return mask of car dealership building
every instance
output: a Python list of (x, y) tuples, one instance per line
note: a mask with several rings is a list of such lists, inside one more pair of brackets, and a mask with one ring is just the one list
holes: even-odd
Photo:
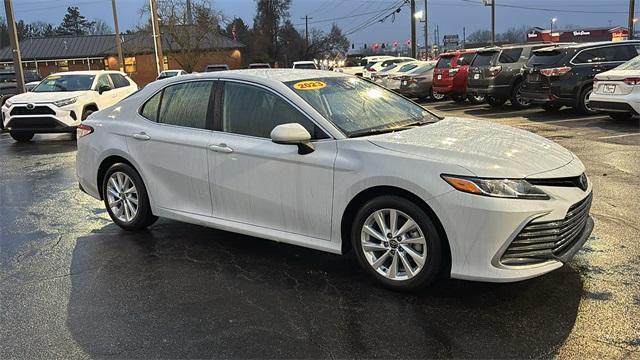
[(629, 36), (629, 29), (626, 27), (618, 26), (616, 27), (606, 27), (554, 30), (552, 34), (551, 29), (545, 29), (538, 27), (531, 28), (527, 33), (527, 42), (580, 42), (609, 41), (616, 41), (627, 40)]

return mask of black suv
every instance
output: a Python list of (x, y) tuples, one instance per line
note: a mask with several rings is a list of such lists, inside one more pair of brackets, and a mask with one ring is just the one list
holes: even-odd
[(592, 114), (597, 112), (589, 107), (589, 97), (592, 91), (594, 78), (597, 74), (611, 69), (637, 56), (640, 52), (640, 41), (630, 41), (586, 43), (544, 48), (534, 51), (533, 55), (523, 70), (525, 77), (522, 87), (522, 98), (533, 103), (542, 104), (543, 110), (552, 111), (560, 109), (563, 105), (576, 108), (581, 112), (587, 114)]
[(479, 51), (470, 66), (468, 77), (468, 93), (475, 94), (482, 94), (486, 96), (486, 102), (493, 107), (501, 107), (508, 99), (512, 106), (519, 109), (528, 107), (530, 103), (520, 97), (523, 78), (521, 70), (531, 56), (534, 50), (550, 46), (552, 44), (527, 44), (501, 47), (489, 47)]

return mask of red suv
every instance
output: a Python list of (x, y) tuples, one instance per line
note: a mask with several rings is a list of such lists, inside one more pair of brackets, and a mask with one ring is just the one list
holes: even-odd
[[(476, 50), (462, 50), (442, 54), (439, 59), (435, 67), (433, 77), (433, 88), (434, 92), (449, 95), (455, 102), (464, 102), (467, 97), (467, 84), (468, 68), (476, 54)], [(485, 101), (482, 95), (469, 95), (469, 101), (476, 103)]]

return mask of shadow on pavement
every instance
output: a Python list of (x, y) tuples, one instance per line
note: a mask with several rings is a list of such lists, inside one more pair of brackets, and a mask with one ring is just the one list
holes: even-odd
[(77, 144), (75, 139), (71, 139), (70, 134), (36, 134), (31, 141), (22, 143), (14, 141), (14, 140), (8, 136), (0, 146), (5, 147), (7, 153), (11, 155), (30, 155), (53, 154), (58, 154), (70, 152), (77, 150)]
[(126, 233), (111, 225), (77, 239), (70, 268), (72, 285), (68, 306), (68, 326), (75, 340), (90, 356), (197, 358), (208, 357), (273, 358), (380, 357), (384, 358), (465, 357), (550, 357), (561, 346), (572, 329), (582, 294), (582, 282), (577, 271), (567, 267), (538, 279), (512, 284), (488, 284), (449, 280), (417, 294), (396, 293), (377, 286), (365, 276), (351, 256), (338, 256), (221, 231), (161, 219), (148, 233)]

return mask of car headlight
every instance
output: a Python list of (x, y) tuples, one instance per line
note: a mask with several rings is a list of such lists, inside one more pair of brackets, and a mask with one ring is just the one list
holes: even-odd
[(493, 197), (527, 199), (548, 200), (550, 197), (545, 192), (523, 179), (489, 179), (461, 176), (443, 175), (440, 176), (454, 188), (460, 191), (468, 193)]
[(8, 100), (5, 100), (4, 105), (8, 107), (10, 107), (13, 103), (13, 102), (9, 100), (11, 99), (6, 99)]
[(77, 97), (72, 97), (74, 98), (69, 98), (61, 100), (55, 101), (52, 103), (58, 107), (61, 107), (69, 105), (74, 103), (77, 101)]

